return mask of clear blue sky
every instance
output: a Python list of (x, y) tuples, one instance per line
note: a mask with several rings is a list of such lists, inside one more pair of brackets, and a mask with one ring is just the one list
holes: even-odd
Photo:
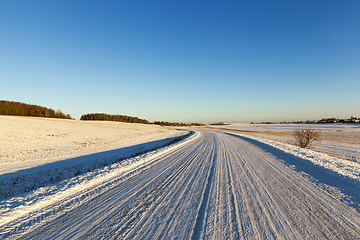
[(301, 120), (331, 117), (347, 118), (352, 115), (360, 117), (360, 1), (234, 1), (132, 1), (10, 1), (0, 0), (0, 99), (24, 102), (61, 110), (78, 119), (83, 113), (100, 112), (135, 116), (153, 121), (158, 120), (186, 122), (236, 122)]

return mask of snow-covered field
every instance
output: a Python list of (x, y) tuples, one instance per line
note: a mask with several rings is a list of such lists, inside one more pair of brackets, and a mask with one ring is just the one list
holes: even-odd
[[(314, 164), (306, 159), (302, 154), (296, 155), (271, 146), (271, 140), (266, 144), (257, 140), (233, 134), (211, 131), (197, 131), (191, 136), (169, 146), (61, 181), (29, 193), (7, 199), (0, 202), (0, 238), (17, 239), (141, 239), (360, 239), (360, 185), (355, 171), (353, 176), (346, 176)], [(326, 159), (325, 155), (319, 153), (318, 160)]]
[(96, 169), (128, 157), (138, 154), (163, 146), (172, 141), (173, 137), (180, 137), (185, 132), (153, 125), (137, 124), (115, 122), (85, 121), (58, 119), (24, 117), (0, 116), (0, 199), (24, 192), (28, 192), (34, 189)]
[[(294, 126), (267, 125), (263, 126), (238, 125), (225, 127), (232, 129), (222, 132), (197, 128), (190, 134), (156, 126), (107, 122), (84, 122), (67, 120), (0, 117), (4, 135), (0, 135), (1, 141), (6, 142), (3, 153), (13, 156), (11, 161), (4, 160), (1, 166), (15, 166), (2, 169), (0, 185), (0, 239), (71, 239), (75, 238), (102, 239), (261, 239), (360, 239), (360, 163), (346, 160), (310, 149), (301, 149), (286, 142)], [(341, 139), (350, 141), (352, 150), (358, 151), (357, 137), (359, 125), (320, 125), (316, 129), (336, 138), (336, 147), (341, 148)], [(11, 150), (11, 133), (18, 133), (12, 140), (18, 150)], [(26, 158), (19, 157), (19, 148), (27, 153)], [(158, 148), (172, 143), (175, 139), (179, 141), (166, 147)], [(36, 164), (36, 158), (46, 165)], [(30, 168), (25, 168), (27, 160)], [(77, 142), (87, 143), (78, 146)], [(47, 151), (48, 146), (55, 150)]]
[[(150, 164), (163, 154), (168, 154), (174, 149), (178, 148), (184, 145), (184, 140), (178, 143), (151, 151), (113, 164), (84, 173), (80, 175), (65, 179), (57, 183), (42, 187), (26, 193), (0, 201), (0, 239), (10, 238), (11, 239), (18, 239), (25, 230), (34, 229), (43, 222), (53, 218), (55, 214), (59, 214), (61, 211), (66, 212), (77, 207), (82, 203), (98, 195), (111, 189), (123, 180), (142, 169), (146, 165)], [(5, 226), (13, 221), (16, 222), (10, 226)], [(195, 139), (199, 136), (192, 136), (191, 139)], [(23, 216), (27, 216), (25, 220)]]
[(211, 126), (214, 128), (228, 129), (238, 131), (249, 136), (253, 136), (288, 144), (292, 144), (293, 142), (292, 132), (295, 128), (300, 127), (310, 128), (320, 132), (320, 140), (313, 143), (313, 144), (309, 149), (342, 159), (360, 163), (360, 124), (245, 124), (238, 123), (224, 126)]

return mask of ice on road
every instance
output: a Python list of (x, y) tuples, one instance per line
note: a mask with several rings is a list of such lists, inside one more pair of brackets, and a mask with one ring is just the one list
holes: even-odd
[[(192, 138), (174, 146), (171, 151), (166, 151), (124, 175), (119, 176), (116, 184), (110, 188), (92, 195), (92, 188), (69, 197), (79, 199), (75, 207), (69, 206), (61, 211), (47, 214), (22, 232), (21, 228), (7, 237), (26, 239), (204, 239), (360, 239), (360, 210), (340, 200), (338, 194), (333, 194), (310, 176), (299, 170), (310, 166), (297, 166), (297, 157), (272, 151), (243, 138), (220, 132), (199, 131)], [(12, 226), (32, 217), (30, 212), (27, 216), (1, 227), (2, 233), (9, 229), (17, 229)], [(353, 187), (359, 189), (359, 185), (353, 179)], [(326, 179), (325, 175), (317, 179)], [(51, 211), (48, 206), (44, 211)], [(81, 198), (80, 194), (88, 197)]]

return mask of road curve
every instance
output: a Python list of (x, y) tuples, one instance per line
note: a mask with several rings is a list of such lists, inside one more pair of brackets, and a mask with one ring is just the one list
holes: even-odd
[(124, 178), (114, 187), (83, 202), (77, 207), (44, 221), (35, 229), (20, 238), (24, 239), (187, 239), (360, 239), (360, 213), (337, 199), (321, 188), (309, 178), (291, 168), (278, 156), (243, 138), (219, 132), (199, 131), (198, 136), (169, 152), (159, 155), (156, 160), (151, 162)]

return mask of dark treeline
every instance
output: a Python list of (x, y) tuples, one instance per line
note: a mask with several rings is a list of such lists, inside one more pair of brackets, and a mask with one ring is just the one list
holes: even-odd
[(134, 117), (123, 115), (113, 115), (102, 113), (92, 113), (90, 114), (85, 114), (81, 116), (80, 120), (87, 120), (106, 121), (112, 121), (123, 122), (136, 123), (149, 124), (149, 121), (148, 121), (144, 119), (140, 119), (136, 117)]
[(72, 119), (71, 115), (62, 113), (60, 110), (55, 111), (55, 110), (48, 108), (36, 105), (27, 104), (18, 102), (0, 100), (0, 115), (26, 116), (36, 117), (57, 118)]
[(184, 123), (172, 122), (156, 121), (152, 123), (154, 124), (164, 126), (180, 126), (178, 127), (183, 126), (202, 126), (205, 124), (199, 123)]
[[(56, 111), (52, 109), (36, 105), (34, 105), (18, 102), (0, 100), (0, 115), (25, 116), (38, 117), (53, 118), (57, 118), (72, 119), (71, 115), (65, 114), (59, 110)], [(177, 127), (184, 126), (200, 126), (205, 125), (200, 123), (185, 123), (171, 122), (161, 121), (149, 122), (148, 120), (130, 116), (122, 115), (113, 115), (102, 113), (93, 113), (89, 114), (83, 114), (80, 119), (81, 120), (109, 121), (126, 122), (130, 123), (153, 124), (164, 126), (173, 126)]]
[(227, 124), (222, 122), (218, 122), (216, 123), (210, 123), (207, 125), (229, 125), (231, 124)]
[(308, 124), (327, 123), (341, 123), (345, 124), (352, 123), (360, 123), (360, 118), (355, 117), (351, 116), (350, 118), (346, 119), (340, 119), (332, 117), (333, 118), (324, 118), (320, 120), (311, 120), (301, 121), (283, 122), (261, 122), (259, 123), (251, 122), (251, 124), (279, 124), (277, 123), (284, 124), (301, 124), (305, 123)]
[(187, 123), (167, 122), (162, 121), (148, 122), (150, 121), (144, 119), (140, 119), (136, 117), (134, 117), (123, 115), (113, 115), (102, 113), (92, 113), (90, 114), (85, 114), (81, 116), (80, 120), (85, 120), (106, 121), (113, 121), (124, 122), (135, 123), (150, 124), (154, 124), (164, 126), (179, 126), (177, 127), (184, 126), (200, 126), (204, 124), (196, 123)]

